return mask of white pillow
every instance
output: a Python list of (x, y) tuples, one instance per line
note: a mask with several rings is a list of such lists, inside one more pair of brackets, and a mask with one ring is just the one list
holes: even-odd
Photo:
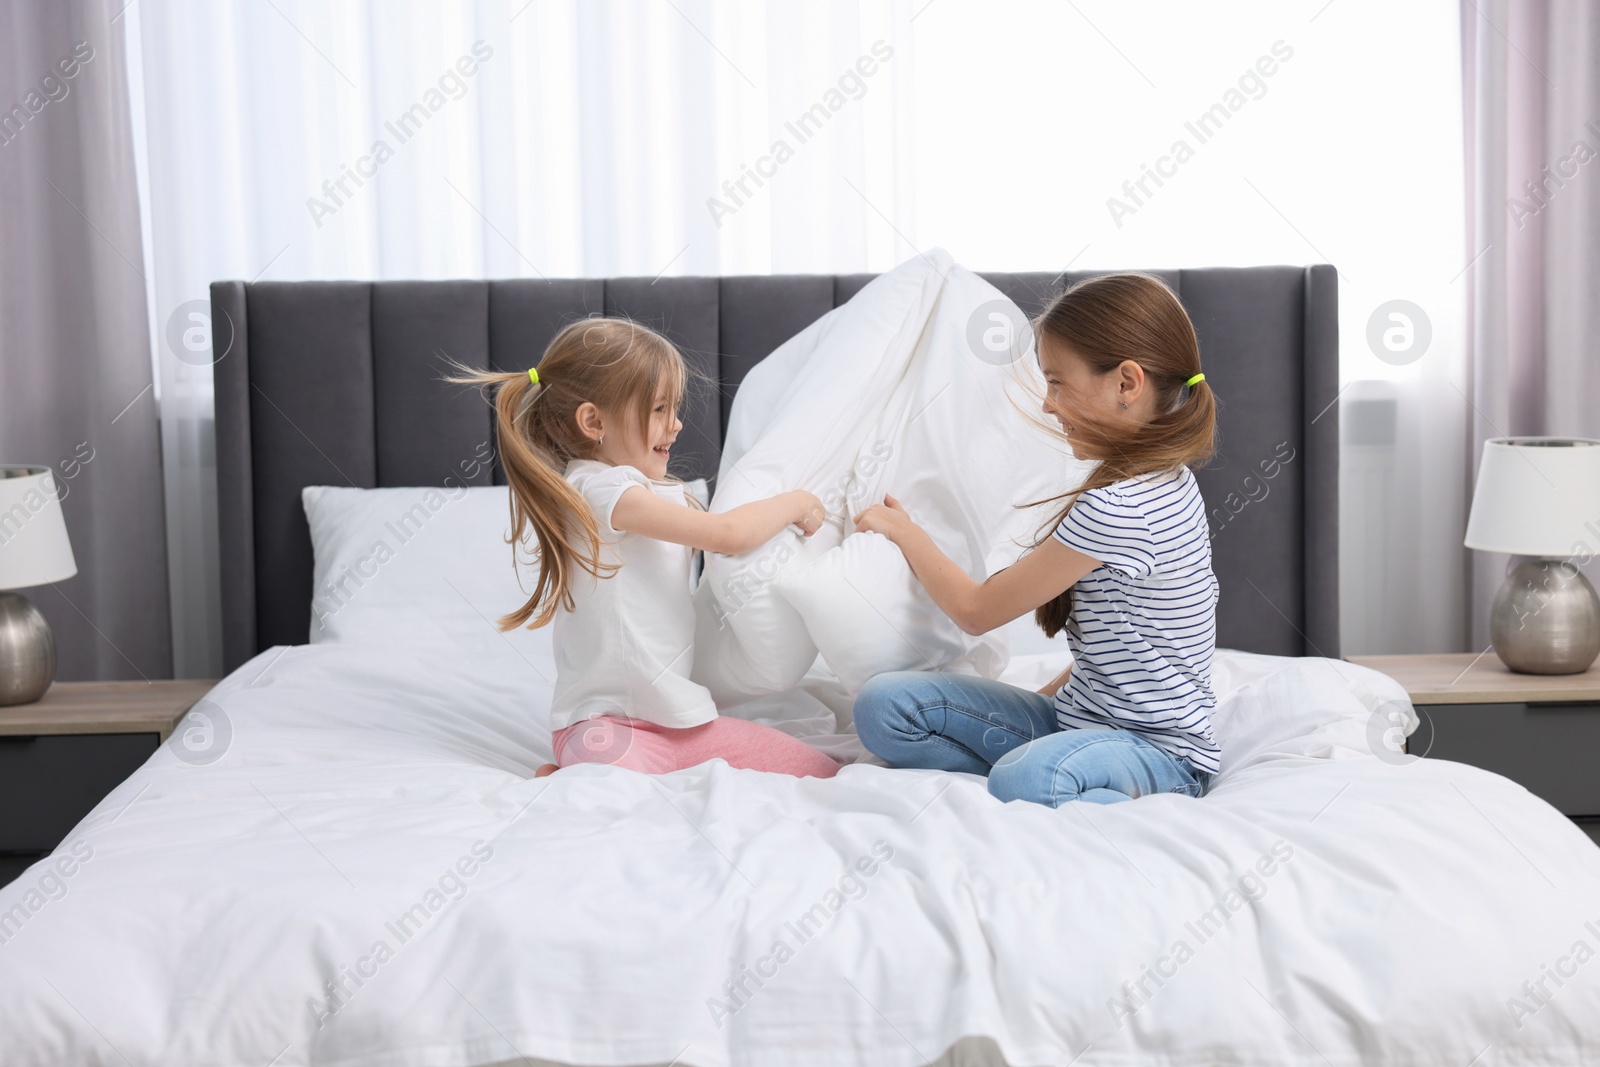
[[(309, 485), (301, 491), (315, 553), (310, 643), (364, 643), (478, 646), (511, 644), (519, 653), (551, 664), (549, 628), (500, 633), (494, 625), (501, 616), (521, 606), (528, 597), (519, 586), (509, 543), (509, 501), (506, 487), (400, 488), (363, 489)], [(543, 672), (553, 681), (553, 668)]]
[(931, 599), (893, 542), (876, 533), (857, 533), (804, 569), (781, 576), (776, 582), (777, 591), (797, 610), (826, 663), (853, 696), (875, 674), (901, 670), (939, 670), (996, 678), (1005, 669), (1007, 658), (1006, 640), (1000, 629), (978, 637), (966, 635)]
[(1393, 733), (1410, 734), (1419, 721), (1405, 690), (1396, 681), (1376, 671), (1339, 660), (1311, 657), (1276, 657), (1217, 648), (1210, 681), (1218, 703), (1211, 715), (1216, 739), (1222, 751), (1223, 770), (1219, 783), (1242, 767), (1284, 757), (1330, 759), (1375, 757), (1397, 766), (1416, 758), (1399, 752)]
[(829, 506), (833, 521), (807, 540), (790, 531), (752, 551), (738, 556), (707, 554), (697, 601), (696, 658), (692, 678), (709, 689), (721, 707), (796, 687), (816, 658), (817, 647), (798, 613), (775, 593), (773, 577), (799, 569), (842, 540), (846, 531), (839, 497), (852, 487), (851, 469), (872, 446), (868, 435), (896, 386), (939, 297), (949, 256), (938, 250), (875, 278), (852, 300), (818, 320), (751, 369), (736, 396), (724, 445), (712, 510), (719, 512), (796, 488), (813, 491)]
[[(852, 532), (855, 516), (890, 492), (958, 565), (979, 580), (1016, 561), (1055, 507), (1017, 508), (1078, 485), (1091, 466), (1075, 459), (1059, 438), (1042, 431), (1023, 414), (1043, 391), (1025, 318), (998, 290), (936, 250), (877, 278), (850, 301), (752, 369), (735, 400), (715, 504), (719, 510), (784, 488), (804, 487), (822, 496), (842, 534)], [(721, 621), (720, 633), (698, 636), (696, 674), (716, 695), (738, 666), (738, 699), (794, 686), (808, 664), (803, 654), (778, 659), (779, 650), (818, 648), (830, 668), (852, 691), (873, 674), (908, 668), (969, 670), (994, 678), (1005, 668), (1008, 638), (1029, 624), (970, 639), (933, 606), (893, 547), (845, 536), (841, 546), (817, 558), (790, 558), (735, 616), (720, 618), (715, 604), (704, 605), (700, 622)], [(707, 559), (708, 600), (723, 596), (728, 570), (744, 561)], [(1005, 345), (976, 347), (974, 339), (1002, 319), (1009, 325)]]
[[(528, 596), (520, 582), (534, 577), (525, 565), (520, 580), (512, 559), (508, 489), (502, 486), (458, 487), (413, 487), (371, 489), (309, 486), (301, 491), (314, 551), (313, 597), (310, 641), (458, 648), (468, 662), (485, 663), (515, 654), (553, 689), (555, 674), (551, 627), (498, 631), (498, 619), (522, 606)], [(708, 495), (704, 478), (687, 483), (688, 491), (704, 503)], [(536, 556), (530, 537), (523, 560)]]
[(789, 528), (756, 550), (736, 558), (705, 554), (702, 579), (693, 599), (696, 612), (695, 657), (692, 678), (709, 689), (720, 708), (761, 696), (796, 687), (817, 658), (818, 648), (797, 610), (774, 592), (775, 580), (804, 567), (841, 543), (842, 533), (837, 524), (827, 524), (808, 538)]

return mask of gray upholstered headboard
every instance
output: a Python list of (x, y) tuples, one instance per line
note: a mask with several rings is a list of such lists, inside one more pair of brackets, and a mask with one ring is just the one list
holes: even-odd
[[(458, 484), (464, 468), (492, 438), (489, 408), (475, 392), (441, 383), (441, 352), (470, 365), (520, 370), (534, 365), (556, 329), (575, 318), (598, 313), (627, 316), (662, 330), (721, 389), (687, 406), (674, 472), (713, 477), (733, 396), (747, 371), (789, 337), (860, 290), (871, 275), (694, 278), (385, 282), (214, 283), (211, 288), (215, 345), (215, 400), (225, 659), (229, 671), (268, 646), (307, 642), (312, 594), (312, 551), (299, 491), (306, 485), (400, 486)], [(1154, 270), (1175, 289), (1197, 327), (1206, 375), (1220, 402), (1220, 454), (1198, 477), (1212, 517), (1214, 564), (1220, 583), (1218, 644), (1262, 653), (1338, 655), (1338, 414), (1328, 412), (1338, 390), (1337, 279), (1331, 266)], [(1095, 272), (984, 274), (1032, 317), (1055, 291)], [(468, 483), (488, 484), (499, 475), (484, 466)]]

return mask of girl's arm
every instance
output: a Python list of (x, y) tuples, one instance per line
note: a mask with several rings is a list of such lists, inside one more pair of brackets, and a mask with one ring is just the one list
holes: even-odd
[(1067, 668), (1053, 680), (1035, 691), (1044, 695), (1053, 695), (1066, 685), (1073, 669), (1070, 663)]
[(614, 506), (610, 523), (616, 529), (719, 554), (736, 555), (749, 551), (768, 541), (793, 522), (808, 536), (820, 528), (826, 513), (818, 497), (801, 489), (747, 504), (722, 513), (712, 513), (686, 507), (662, 498), (645, 487), (636, 485), (623, 492)]
[(856, 530), (882, 533), (897, 545), (934, 601), (966, 634), (978, 636), (1015, 619), (1054, 599), (1099, 565), (1099, 561), (1070, 548), (1052, 536), (1005, 569), (978, 583), (937, 547), (929, 535), (909, 517), (897, 500), (886, 494), (885, 503), (868, 509), (857, 518)]

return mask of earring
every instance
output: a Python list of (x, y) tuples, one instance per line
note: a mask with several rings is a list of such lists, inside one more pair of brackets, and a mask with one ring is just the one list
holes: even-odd
[(597, 438), (597, 444), (603, 446), (604, 440), (603, 434)]
[(1128, 406), (1127, 402), (1122, 402), (1121, 404), (1121, 408), (1125, 410)]

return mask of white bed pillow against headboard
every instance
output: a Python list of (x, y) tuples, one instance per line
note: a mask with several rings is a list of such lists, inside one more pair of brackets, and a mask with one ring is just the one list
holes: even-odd
[[(499, 656), (509, 649), (536, 666), (553, 686), (554, 672), (550, 627), (499, 632), (496, 622), (528, 599), (512, 561), (508, 489), (504, 486), (439, 488), (435, 487), (362, 488), (310, 486), (301, 490), (314, 552), (310, 643), (380, 643), (390, 645), (456, 645), (470, 657), (486, 649)], [(708, 494), (703, 478), (688, 483), (688, 490), (704, 502)], [(524, 565), (522, 579), (531, 584), (536, 575)]]
[(504, 487), (417, 487), (366, 489), (310, 485), (301, 491), (314, 551), (313, 595), (310, 630), (310, 643), (459, 644), (512, 641), (531, 650), (549, 648), (549, 630), (499, 633), (494, 623), (526, 601), (513, 566), (509, 535), (508, 490)]

